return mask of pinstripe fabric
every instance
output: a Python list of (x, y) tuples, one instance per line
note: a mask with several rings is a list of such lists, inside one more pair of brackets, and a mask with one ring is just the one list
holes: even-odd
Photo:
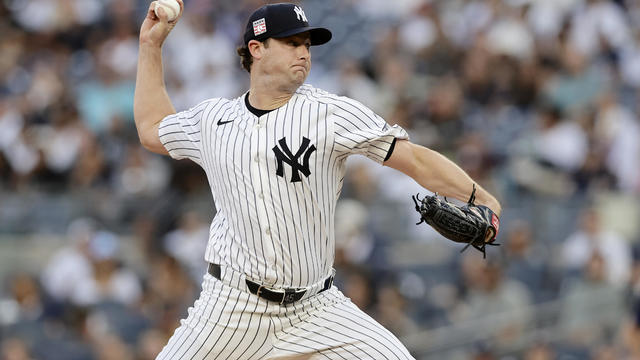
[[(304, 85), (296, 93), (286, 105), (258, 118), (246, 109), (243, 96), (233, 100), (221, 99), (208, 100), (189, 110), (165, 118), (160, 125), (159, 136), (172, 157), (177, 159), (188, 158), (201, 165), (206, 172), (218, 212), (211, 225), (210, 237), (205, 256), (206, 261), (230, 267), (261, 283), (275, 287), (304, 287), (322, 280), (330, 274), (334, 255), (334, 223), (335, 207), (343, 184), (346, 156), (353, 154), (362, 154), (380, 163), (384, 161), (394, 138), (407, 138), (406, 132), (397, 126), (391, 127), (381, 118), (360, 103)], [(282, 149), (283, 142), (294, 155), (299, 150), (304, 151), (304, 139), (309, 139), (308, 151), (313, 146), (314, 150), (299, 157), (293, 162), (301, 164), (307, 155), (310, 175), (306, 176), (289, 164), (283, 163), (283, 176), (277, 176), (279, 164), (275, 148)], [(291, 182), (297, 172), (301, 181)]]
[(270, 354), (270, 358), (274, 359), (301, 354), (306, 354), (312, 359), (387, 359), (394, 360), (413, 359), (409, 353), (396, 337), (359, 309), (335, 287), (307, 300), (284, 307), (280, 307), (278, 314), (273, 316), (276, 340), (272, 343), (274, 349)]
[(158, 360), (199, 359), (227, 359), (242, 360), (265, 359), (314, 359), (397, 360), (414, 359), (396, 337), (359, 309), (335, 287), (310, 298), (285, 306), (269, 302), (254, 295), (227, 285), (209, 275), (205, 275), (202, 291), (193, 308), (189, 308), (188, 317), (181, 324), (157, 358)]
[[(352, 154), (362, 154), (379, 163), (383, 163), (395, 138), (407, 139), (407, 133), (397, 125), (392, 127), (366, 107), (355, 101), (305, 85), (300, 87), (286, 105), (259, 117), (249, 112), (244, 102), (245, 95), (232, 100), (216, 98), (205, 101), (191, 109), (166, 117), (159, 126), (159, 138), (174, 159), (191, 159), (205, 170), (218, 212), (212, 221), (205, 260), (272, 288), (305, 287), (320, 283), (331, 274), (334, 257), (334, 227), (335, 207), (343, 185), (346, 158)], [(158, 359), (273, 359), (300, 356), (322, 359), (410, 359), (408, 353), (395, 337), (358, 309), (335, 288), (285, 307), (267, 302), (249, 293), (242, 285), (221, 282), (206, 275), (201, 295)]]
[(266, 301), (260, 301), (253, 295), (226, 285), (207, 274), (203, 282), (203, 288), (199, 298), (188, 312), (187, 318), (181, 321), (180, 327), (176, 330), (168, 343), (158, 356), (156, 360), (201, 359), (254, 359), (265, 358), (272, 348), (270, 340), (273, 329), (268, 314), (268, 305)]

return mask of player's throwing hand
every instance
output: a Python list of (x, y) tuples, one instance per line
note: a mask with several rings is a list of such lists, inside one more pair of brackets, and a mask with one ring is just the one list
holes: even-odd
[(180, 12), (176, 18), (170, 21), (168, 15), (164, 9), (160, 7), (157, 15), (155, 11), (157, 1), (153, 1), (150, 5), (146, 16), (140, 30), (140, 44), (148, 44), (154, 46), (161, 47), (163, 43), (182, 15), (184, 8), (184, 4), (182, 0), (176, 0), (180, 5)]

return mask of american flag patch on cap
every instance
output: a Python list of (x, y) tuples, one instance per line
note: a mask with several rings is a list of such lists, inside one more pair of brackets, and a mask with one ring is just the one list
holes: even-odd
[(254, 36), (258, 36), (259, 35), (267, 32), (267, 30), (265, 18), (260, 19), (253, 22), (253, 26)]

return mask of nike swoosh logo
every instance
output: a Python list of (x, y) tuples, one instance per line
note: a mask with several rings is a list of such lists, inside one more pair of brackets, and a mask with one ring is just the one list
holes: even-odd
[(219, 120), (217, 123), (218, 126), (233, 122), (233, 120), (225, 121)]

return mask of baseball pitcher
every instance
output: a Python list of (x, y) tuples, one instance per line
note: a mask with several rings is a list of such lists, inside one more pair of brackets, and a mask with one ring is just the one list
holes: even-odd
[[(310, 26), (308, 16), (299, 5), (285, 3), (262, 6), (249, 17), (238, 54), (250, 78), (249, 90), (236, 99), (215, 98), (206, 100), (185, 111), (175, 112), (163, 82), (162, 44), (179, 20), (185, 5), (179, 0), (181, 12), (172, 22), (161, 9), (156, 16), (152, 2), (140, 31), (140, 46), (134, 105), (135, 122), (142, 145), (151, 151), (178, 159), (190, 159), (204, 169), (218, 210), (212, 222), (204, 260), (208, 263), (208, 272), (204, 275), (201, 294), (157, 358), (169, 360), (192, 359), (412, 359), (411, 355), (395, 336), (358, 308), (333, 285), (334, 235), (334, 215), (345, 172), (345, 161), (350, 154), (361, 154), (381, 164), (402, 171), (424, 187), (445, 196), (466, 201), (474, 191), (473, 206), (479, 206), (496, 221), (501, 210), (498, 201), (457, 166), (438, 153), (410, 142), (407, 133), (398, 126), (392, 126), (359, 102), (304, 84), (311, 68), (311, 48), (330, 42), (332, 35), (329, 29)], [(494, 241), (498, 225), (475, 219), (484, 226), (482, 240), (474, 246)], [(445, 228), (461, 221), (449, 207), (440, 212), (451, 219), (443, 222), (441, 215), (432, 223)], [(423, 205), (425, 222), (435, 214), (429, 202)]]

